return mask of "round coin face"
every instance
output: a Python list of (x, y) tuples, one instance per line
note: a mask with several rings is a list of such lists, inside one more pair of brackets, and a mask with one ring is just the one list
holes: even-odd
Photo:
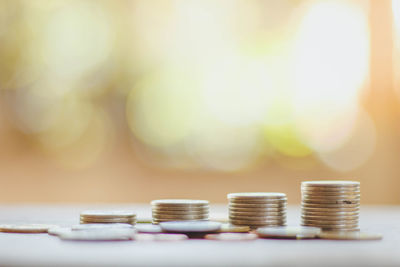
[(224, 241), (245, 241), (254, 240), (258, 238), (258, 237), (256, 234), (252, 233), (222, 233), (218, 234), (207, 234), (205, 237), (205, 239), (211, 240)]
[(83, 217), (87, 217), (96, 218), (100, 217), (101, 218), (106, 218), (125, 217), (135, 217), (136, 215), (134, 212), (122, 210), (86, 210), (88, 211), (84, 211), (79, 214)]
[(162, 199), (160, 200), (155, 200), (151, 201), (151, 205), (164, 206), (162, 205), (171, 206), (175, 206), (180, 205), (185, 206), (189, 205), (200, 206), (209, 205), (209, 202), (206, 200), (201, 200), (183, 199)]
[(360, 182), (355, 181), (351, 181), (331, 180), (324, 180), (322, 181), (305, 181), (301, 183), (301, 186), (304, 187), (358, 187), (360, 186)]
[(215, 232), (220, 229), (222, 224), (218, 222), (208, 221), (190, 221), (186, 222), (180, 221), (182, 222), (164, 222), (160, 223), (161, 228), (165, 231), (169, 232), (188, 233), (213, 232)]
[(257, 233), (260, 237), (267, 238), (286, 238), (291, 239), (298, 238), (296, 239), (315, 238), (321, 231), (321, 229), (317, 227), (309, 227), (303, 226), (297, 227), (289, 226), (285, 226), (283, 227), (265, 227), (259, 228), (257, 229)]
[(384, 237), (380, 234), (364, 232), (352, 231), (354, 232), (345, 232), (339, 231), (341, 232), (327, 231), (322, 231), (322, 232), (318, 234), (318, 237), (322, 239), (344, 240), (379, 240), (383, 238)]
[(231, 193), (227, 195), (228, 199), (247, 199), (249, 198), (254, 199), (252, 198), (259, 199), (282, 199), (282, 198), (286, 199), (286, 194), (282, 193), (270, 192), (245, 192), (243, 193)]
[(54, 225), (40, 224), (1, 224), (0, 227), (0, 232), (15, 233), (47, 233), (48, 229), (52, 227), (54, 227)]

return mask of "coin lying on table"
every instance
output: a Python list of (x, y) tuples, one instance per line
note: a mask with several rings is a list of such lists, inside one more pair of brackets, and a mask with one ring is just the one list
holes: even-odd
[(54, 225), (42, 224), (1, 224), (0, 227), (0, 232), (13, 233), (47, 233), (48, 229), (52, 227), (54, 227)]
[(218, 231), (221, 227), (222, 224), (218, 222), (208, 221), (176, 221), (174, 222), (161, 222), (160, 225), (163, 230), (168, 232), (187, 233), (199, 233), (214, 232)]
[(169, 233), (157, 234), (142, 233), (134, 235), (134, 240), (137, 241), (180, 241), (187, 240), (188, 238), (188, 236), (184, 234), (173, 234)]
[(298, 226), (285, 226), (281, 227), (266, 227), (258, 228), (256, 231), (259, 236), (263, 238), (280, 238), (285, 239), (283, 238), (292, 239), (305, 239), (316, 238), (318, 234), (322, 233), (321, 232), (321, 229), (317, 227)]
[(77, 231), (73, 231), (62, 233), (58, 236), (63, 240), (80, 241), (127, 241), (132, 240), (136, 232), (134, 229), (117, 229), (111, 228), (109, 229), (87, 230)]
[(131, 211), (119, 210), (87, 210), (89, 211), (85, 211), (81, 212), (80, 217), (80, 223), (82, 224), (101, 223), (124, 223), (133, 224), (133, 226), (136, 222), (136, 215), (135, 213)]
[(358, 231), (352, 232), (347, 232), (339, 231), (341, 232), (327, 231), (322, 231), (322, 232), (318, 234), (318, 237), (322, 239), (344, 240), (379, 240), (383, 238), (382, 234), (363, 232), (356, 232)]
[(254, 240), (258, 238), (258, 237), (256, 234), (252, 233), (222, 233), (218, 234), (207, 234), (205, 237), (205, 239), (211, 240), (226, 241), (245, 241)]
[(159, 225), (155, 225), (150, 223), (138, 223), (137, 225), (136, 223), (136, 228), (139, 233), (161, 233), (162, 231), (161, 227)]

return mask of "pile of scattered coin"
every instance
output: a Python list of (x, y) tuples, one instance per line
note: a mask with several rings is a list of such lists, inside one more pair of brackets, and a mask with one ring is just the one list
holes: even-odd
[(301, 184), (302, 204), (302, 213), (301, 222), (303, 226), (314, 226), (319, 227), (325, 231), (359, 231), (358, 221), (359, 219), (360, 197), (360, 183), (351, 181), (308, 181)]
[(151, 202), (152, 208), (152, 213), (153, 223), (157, 223), (171, 221), (208, 220), (209, 216), (209, 202), (205, 200), (176, 199), (164, 199), (162, 200), (155, 200)]
[(136, 223), (136, 215), (134, 212), (126, 211), (119, 211), (117, 210), (109, 211), (87, 210), (89, 211), (85, 211), (81, 212), (80, 217), (80, 223), (82, 224), (105, 223), (123, 223), (135, 225)]
[(264, 226), (282, 226), (286, 224), (286, 205), (287, 199), (285, 193), (270, 193), (265, 192), (261, 193), (234, 193), (228, 194), (229, 206), (229, 220), (232, 225), (246, 225), (252, 228), (256, 228)]

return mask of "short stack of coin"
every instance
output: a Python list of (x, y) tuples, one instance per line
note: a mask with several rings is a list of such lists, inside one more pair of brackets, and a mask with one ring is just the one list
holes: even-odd
[(205, 200), (178, 199), (163, 199), (161, 200), (154, 200), (151, 202), (152, 208), (152, 213), (153, 223), (159, 224), (160, 222), (175, 221), (209, 220), (209, 202)]
[(325, 231), (358, 231), (359, 227), (358, 223), (359, 219), (360, 197), (360, 183), (353, 181), (309, 181), (301, 183), (302, 203), (302, 225), (319, 227)]
[(81, 224), (104, 223), (125, 223), (135, 225), (136, 223), (136, 215), (134, 212), (126, 211), (113, 210), (109, 211), (91, 210), (88, 210), (88, 211), (81, 212), (80, 217), (80, 222)]
[(282, 226), (286, 225), (286, 207), (287, 199), (285, 193), (278, 193), (261, 192), (257, 193), (234, 193), (228, 194), (229, 206), (229, 220), (232, 225), (245, 225), (251, 228), (256, 228), (266, 226)]

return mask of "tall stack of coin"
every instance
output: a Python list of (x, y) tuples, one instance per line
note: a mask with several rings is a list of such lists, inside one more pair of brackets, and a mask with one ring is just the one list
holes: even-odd
[(360, 198), (360, 183), (353, 181), (308, 181), (301, 184), (302, 202), (302, 225), (319, 227), (323, 230), (328, 231), (355, 231), (359, 230), (358, 222), (359, 218)]
[(286, 223), (286, 205), (287, 199), (285, 193), (275, 193), (262, 192), (258, 193), (234, 193), (228, 194), (229, 206), (229, 220), (232, 225), (244, 225), (249, 226), (252, 228), (256, 228), (266, 226), (284, 226)]
[(80, 222), (81, 224), (104, 223), (125, 223), (135, 225), (136, 223), (136, 215), (134, 212), (126, 211), (113, 210), (109, 211), (91, 210), (87, 210), (89, 211), (85, 211), (81, 212), (80, 217)]
[(153, 200), (151, 203), (152, 207), (152, 211), (153, 223), (157, 223), (169, 221), (177, 221), (200, 220), (208, 220), (209, 216), (209, 202), (205, 200), (178, 199), (163, 199), (161, 200)]

